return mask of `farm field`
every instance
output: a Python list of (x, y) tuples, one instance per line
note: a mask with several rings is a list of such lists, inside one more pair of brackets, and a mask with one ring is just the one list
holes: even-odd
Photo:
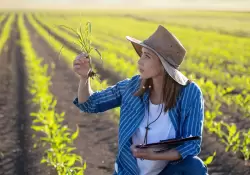
[[(92, 24), (92, 43), (101, 52), (103, 59), (103, 64), (97, 53), (93, 52), (93, 65), (98, 77), (91, 81), (93, 90), (100, 90), (114, 84), (123, 79), (131, 77), (138, 73), (136, 65), (138, 58), (130, 43), (124, 37), (128, 35), (143, 40), (155, 30), (158, 24), (162, 24), (171, 31), (182, 41), (188, 52), (185, 60), (180, 69), (186, 76), (194, 80), (202, 89), (205, 99), (205, 121), (201, 153), (199, 155), (204, 161), (216, 152), (212, 162), (208, 164), (209, 175), (250, 175), (250, 36), (249, 13), (245, 12), (173, 11), (166, 12), (160, 11), (83, 11), (67, 11), (9, 12), (3, 11), (0, 15), (0, 141), (0, 174), (17, 175), (28, 173), (32, 175), (56, 174), (60, 171), (64, 175), (74, 165), (80, 168), (74, 171), (80, 174), (92, 175), (101, 174), (112, 174), (117, 147), (119, 108), (100, 114), (83, 114), (73, 105), (72, 100), (76, 97), (79, 80), (72, 70), (72, 62), (75, 56), (80, 53), (80, 49), (76, 45), (77, 39), (73, 32), (64, 26), (75, 29), (89, 20)], [(50, 163), (66, 164), (56, 170), (51, 166), (46, 166), (45, 162)], [(51, 159), (50, 155), (57, 155), (57, 159)], [(85, 171), (84, 161), (87, 166)]]

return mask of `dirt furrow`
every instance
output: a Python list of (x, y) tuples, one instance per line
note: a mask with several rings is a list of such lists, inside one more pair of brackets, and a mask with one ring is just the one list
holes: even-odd
[[(199, 156), (204, 159), (215, 151), (217, 151), (217, 155), (214, 161), (209, 167), (209, 174), (223, 174), (242, 175), (246, 175), (250, 172), (249, 167), (244, 166), (244, 161), (240, 160), (230, 153), (224, 151), (224, 145), (220, 144), (217, 140), (215, 136), (213, 136), (209, 135), (204, 129), (203, 137), (202, 150)], [(72, 45), (62, 38), (49, 30), (49, 29), (44, 26), (40, 25), (43, 27), (48, 31), (49, 31), (51, 35), (61, 41), (65, 46), (70, 47), (68, 48), (73, 47)], [(108, 69), (110, 75), (114, 74), (115, 75), (116, 73), (109, 70)], [(118, 80), (114, 79), (109, 82), (115, 82)], [(109, 76), (109, 79), (112, 79), (114, 77)], [(40, 43), (40, 46), (44, 44)], [(61, 64), (61, 62), (58, 63)]]
[[(7, 41), (2, 53), (0, 57), (0, 85), (1, 83), (0, 90), (0, 147), (0, 175), (17, 175), (17, 166), (16, 168), (18, 156), (21, 152), (18, 141), (18, 136), (17, 131), (18, 125), (16, 116), (18, 112), (16, 108), (17, 100), (16, 98), (17, 94), (15, 87), (17, 86), (15, 80), (16, 73), (14, 69), (12, 53), (13, 49), (12, 44), (14, 43), (12, 42), (14, 35), (14, 31), (11, 32), (11, 38)], [(6, 22), (2, 22), (3, 25)]]
[(11, 36), (11, 47), (12, 51), (11, 53), (11, 57), (13, 61), (14, 68), (12, 71), (16, 72), (16, 77), (15, 81), (16, 85), (17, 100), (17, 104), (16, 107), (18, 112), (17, 115), (18, 131), (17, 129), (18, 134), (19, 146), (21, 151), (19, 156), (17, 160), (18, 174), (24, 174), (28, 172), (25, 170), (27, 159), (28, 159), (27, 155), (27, 151), (25, 147), (26, 141), (27, 141), (26, 136), (26, 127), (28, 119), (28, 115), (27, 106), (25, 103), (28, 98), (26, 89), (25, 88), (27, 83), (26, 80), (26, 74), (24, 66), (24, 59), (21, 53), (21, 50), (20, 45), (16, 45), (16, 41), (20, 40), (20, 34), (18, 30), (17, 23), (17, 14), (15, 19), (14, 26), (14, 35)]
[(17, 29), (17, 18), (15, 18), (10, 37), (5, 46), (7, 48), (3, 49), (3, 52), (0, 58), (1, 63), (0, 74), (1, 85), (0, 88), (0, 138), (1, 142), (0, 147), (0, 174), (7, 175), (21, 175), (25, 174), (25, 164), (26, 156), (24, 142), (24, 127), (26, 114), (26, 109), (24, 103), (26, 99), (25, 96), (25, 86), (23, 70), (23, 60), (20, 54), (20, 47), (15, 43), (19, 39), (19, 35)]

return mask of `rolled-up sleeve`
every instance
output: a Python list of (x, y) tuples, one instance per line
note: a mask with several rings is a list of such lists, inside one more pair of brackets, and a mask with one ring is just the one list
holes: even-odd
[(119, 81), (119, 82), (112, 86), (110, 86), (103, 90), (99, 91), (95, 91), (88, 99), (88, 100), (82, 103), (79, 103), (78, 98), (79, 97), (75, 97), (73, 100), (73, 104), (80, 109), (81, 112), (92, 113), (96, 113), (103, 112), (110, 109), (117, 107), (119, 107), (121, 104), (122, 94), (131, 79), (129, 78)]
[[(202, 136), (203, 125), (204, 117), (204, 101), (202, 93), (200, 89), (196, 89), (196, 90), (193, 95), (192, 93), (193, 99), (192, 97), (189, 101), (191, 105), (187, 105), (189, 106), (185, 118), (183, 125), (182, 132), (182, 137), (187, 138), (185, 137), (196, 136)], [(180, 154), (182, 158), (180, 159), (182, 160), (186, 158), (186, 157), (190, 155), (194, 156), (199, 154), (201, 149), (201, 140), (197, 140), (193, 141), (189, 141), (182, 145), (176, 148), (176, 149)]]

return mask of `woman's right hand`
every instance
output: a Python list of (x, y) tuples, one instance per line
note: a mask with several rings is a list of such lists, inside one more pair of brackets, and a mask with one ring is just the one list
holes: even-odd
[(73, 68), (74, 72), (75, 72), (82, 78), (88, 78), (88, 74), (90, 70), (90, 60), (88, 56), (88, 54), (84, 53), (80, 53), (82, 54), (77, 55), (74, 61), (73, 62)]

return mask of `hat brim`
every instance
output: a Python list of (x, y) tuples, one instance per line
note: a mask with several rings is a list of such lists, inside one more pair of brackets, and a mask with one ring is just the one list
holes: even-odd
[(178, 70), (172, 66), (159, 54), (152, 48), (148, 46), (141, 41), (136, 39), (129, 36), (126, 36), (126, 39), (130, 41), (132, 44), (135, 50), (140, 57), (142, 53), (142, 47), (148, 48), (149, 49), (155, 53), (158, 56), (162, 63), (164, 67), (164, 68), (169, 75), (179, 84), (184, 86), (188, 84), (189, 79)]

